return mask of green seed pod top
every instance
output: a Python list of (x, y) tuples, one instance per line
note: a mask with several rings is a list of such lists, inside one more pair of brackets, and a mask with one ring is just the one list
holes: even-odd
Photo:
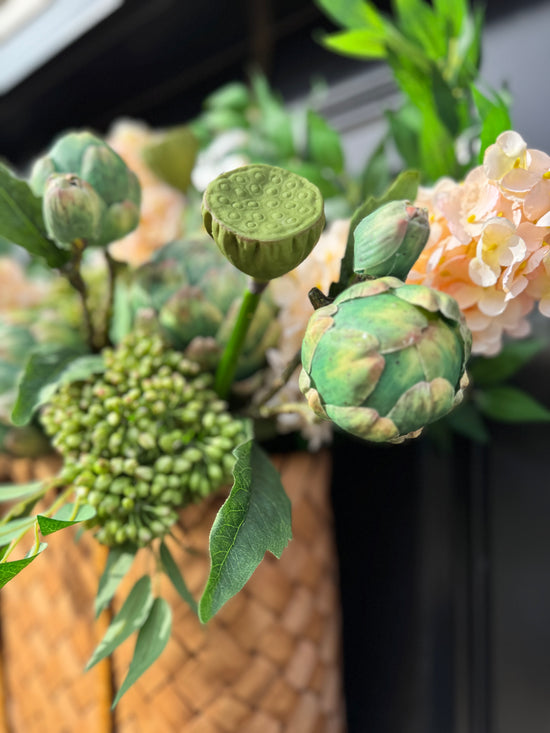
[(293, 269), (305, 259), (318, 241), (325, 222), (322, 196), (317, 187), (299, 175), (277, 167), (257, 164), (242, 167), (221, 175), (209, 184), (204, 194), (202, 208), (204, 225), (222, 252), (235, 267), (260, 281), (267, 281), (280, 276)]
[(462, 398), (462, 390), (467, 384), (465, 369), (471, 346), (471, 336), (456, 302), (448, 295), (420, 285), (405, 285), (396, 278), (386, 277), (353, 285), (338, 296), (333, 303), (315, 311), (308, 324), (302, 348), (302, 369), (300, 386), (310, 406), (320, 417), (329, 418), (346, 431), (368, 440), (397, 442), (418, 434), (424, 426), (448, 413)]
[[(82, 232), (77, 231), (73, 239), (85, 239), (90, 246), (104, 246), (124, 236), (139, 224), (139, 214), (141, 194), (138, 180), (134, 173), (128, 169), (121, 157), (99, 138), (88, 132), (71, 132), (61, 137), (53, 146), (47, 155), (36, 161), (31, 174), (30, 185), (34, 193), (39, 196), (44, 196), (44, 214), (46, 221), (57, 221), (58, 216), (55, 211), (50, 211), (50, 202), (46, 200), (45, 194), (52, 178), (58, 174), (69, 174), (88, 185), (95, 193), (102, 205), (102, 210), (99, 225), (94, 231), (89, 232), (88, 220), (82, 220), (83, 227)], [(61, 222), (48, 233), (61, 243), (67, 243), (66, 237), (75, 231), (75, 224), (82, 215), (78, 213), (72, 214), (68, 212), (61, 218)], [(66, 239), (58, 239), (55, 232), (59, 226), (61, 235)], [(77, 209), (82, 209), (82, 203), (78, 199), (75, 205)], [(70, 227), (63, 223), (66, 218), (70, 221)]]
[(407, 201), (391, 201), (365, 217), (357, 226), (354, 232), (354, 270), (357, 275), (375, 277), (392, 276), (405, 280), (410, 270), (418, 258), (429, 237), (429, 224), (427, 211), (413, 206)]

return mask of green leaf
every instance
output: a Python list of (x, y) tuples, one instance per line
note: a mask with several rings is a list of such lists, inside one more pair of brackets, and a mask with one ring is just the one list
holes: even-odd
[(0, 526), (0, 547), (7, 544), (21, 535), (35, 525), (36, 517), (24, 517), (11, 520)]
[(508, 343), (504, 345), (500, 353), (494, 357), (478, 357), (471, 360), (468, 371), (475, 386), (487, 387), (496, 385), (505, 381), (514, 375), (547, 345), (543, 339), (526, 339)]
[(471, 88), (472, 96), (482, 124), (480, 135), (480, 140), (481, 144), (479, 154), (479, 163), (483, 162), (485, 151), (489, 145), (493, 144), (498, 136), (503, 132), (512, 128), (512, 124), (508, 107), (505, 101), (502, 97), (495, 93), (493, 99), (486, 96), (477, 88), (472, 83)]
[(385, 21), (373, 3), (363, 0), (314, 0), (319, 8), (334, 22), (350, 29), (357, 28), (384, 28)]
[(167, 546), (163, 540), (160, 546), (160, 558), (163, 570), (169, 578), (176, 590), (184, 601), (188, 603), (195, 614), (199, 611), (195, 600), (187, 587), (182, 575)]
[(139, 632), (136, 643), (133, 657), (126, 677), (114, 700), (112, 708), (116, 706), (123, 695), (156, 660), (164, 649), (170, 637), (172, 618), (170, 606), (163, 598), (156, 598), (153, 603), (148, 617)]
[(398, 152), (407, 166), (412, 168), (419, 169), (421, 165), (421, 158), (419, 146), (420, 133), (422, 122), (422, 118), (418, 109), (411, 104), (405, 104), (398, 111), (386, 110), (385, 115), (388, 121), (390, 131), (394, 142)]
[(20, 560), (3, 562), (0, 563), (0, 589), (5, 585), (14, 577), (31, 563), (48, 545), (44, 543), (41, 543), (36, 552)]
[(96, 618), (107, 607), (114, 595), (120, 583), (132, 565), (137, 549), (136, 547), (126, 545), (110, 548), (105, 569), (100, 579), (97, 594), (95, 601), (95, 610)]
[(449, 23), (451, 37), (457, 37), (461, 30), (464, 19), (468, 12), (468, 6), (466, 0), (433, 0), (434, 12)]
[(322, 167), (327, 167), (339, 174), (342, 173), (344, 166), (344, 156), (339, 134), (328, 124), (326, 120), (312, 110), (307, 110), (307, 145), (309, 157), (316, 163)]
[(250, 103), (250, 95), (247, 86), (241, 82), (231, 82), (219, 88), (205, 98), (204, 103), (204, 107), (211, 109), (223, 109), (227, 108), (243, 112)]
[(295, 151), (291, 119), (282, 102), (270, 88), (266, 78), (261, 74), (257, 73), (252, 76), (251, 82), (254, 98), (259, 109), (259, 115), (256, 125), (257, 129), (267, 140), (273, 146), (274, 152), (278, 160), (293, 156)]
[(252, 439), (238, 446), (234, 453), (237, 459), (234, 470), (234, 484), (229, 496), (219, 511), (211, 530), (210, 541), (211, 570), (205, 589), (199, 603), (199, 618), (205, 624), (223, 605), (244, 586), (268, 550), (279, 557), (291, 538), (291, 509), (289, 500), (285, 493), (278, 473), (265, 453)]
[(51, 267), (58, 267), (67, 262), (69, 255), (54, 244), (47, 236), (42, 214), (42, 203), (40, 198), (35, 197), (30, 188), (26, 182), (14, 176), (8, 168), (0, 163), (0, 236), (23, 247), (31, 254), (44, 258)]
[(391, 180), (391, 175), (389, 162), (386, 150), (387, 141), (385, 137), (374, 151), (368, 161), (361, 175), (361, 190), (362, 198), (381, 196), (390, 184)]
[(103, 638), (94, 651), (85, 668), (87, 670), (109, 655), (133, 633), (142, 627), (149, 615), (154, 599), (151, 590), (151, 576), (145, 575), (136, 582), (128, 595), (123, 605), (110, 624)]
[(327, 49), (336, 53), (354, 58), (367, 59), (381, 59), (385, 58), (387, 54), (386, 41), (386, 35), (377, 30), (366, 30), (361, 29), (338, 32), (324, 35), (319, 35), (317, 40)]
[(24, 499), (31, 496), (41, 489), (42, 485), (42, 481), (36, 481), (26, 484), (0, 485), (0, 503), (8, 501)]
[(48, 401), (60, 384), (87, 379), (90, 375), (104, 371), (104, 364), (101, 355), (82, 355), (82, 352), (73, 348), (47, 345), (42, 345), (32, 352), (25, 365), (19, 382), (17, 395), (12, 414), (12, 421), (19, 426), (27, 424), (37, 408)]
[(403, 34), (421, 48), (430, 59), (437, 60), (445, 59), (447, 42), (445, 31), (445, 23), (442, 16), (434, 12), (430, 5), (422, 0), (392, 0), (398, 19), (398, 25)]
[(453, 410), (444, 418), (454, 431), (478, 443), (484, 444), (488, 442), (490, 437), (484, 422), (477, 408), (470, 402), (463, 402), (460, 406)]
[(86, 521), (94, 517), (96, 513), (95, 509), (89, 505), (79, 506), (75, 513), (75, 504), (69, 503), (60, 508), (58, 512), (52, 518), (42, 515), (38, 515), (37, 519), (42, 535), (46, 536), (55, 532), (83, 521)]
[(527, 422), (550, 422), (550, 411), (528, 394), (517, 388), (508, 386), (497, 386), (488, 388), (475, 393), (475, 399), (481, 411), (490, 418), (497, 421), (514, 423)]

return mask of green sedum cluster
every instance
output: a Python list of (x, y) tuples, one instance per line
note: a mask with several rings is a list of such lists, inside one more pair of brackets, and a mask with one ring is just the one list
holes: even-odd
[(54, 445), (64, 458), (62, 480), (74, 484), (81, 499), (96, 508), (97, 539), (110, 546), (128, 543), (143, 546), (166, 534), (177, 519), (177, 509), (206, 496), (230, 481), (235, 459), (231, 451), (245, 438), (245, 425), (227, 412), (225, 403), (219, 399), (211, 387), (212, 377), (178, 352), (167, 348), (160, 336), (137, 330), (127, 336), (116, 349), (104, 349), (105, 372), (100, 376), (61, 386), (43, 412), (42, 422)]

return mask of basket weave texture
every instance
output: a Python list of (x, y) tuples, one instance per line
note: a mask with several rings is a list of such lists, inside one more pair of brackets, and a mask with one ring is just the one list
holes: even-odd
[[(209, 624), (203, 627), (164, 577), (158, 590), (171, 604), (173, 612), (172, 636), (160, 658), (123, 697), (113, 714), (109, 712), (113, 680), (117, 689), (123, 681), (133, 650), (133, 642), (125, 642), (112, 659), (83, 674), (83, 667), (109, 622), (108, 614), (93, 622), (93, 602), (105, 554), (96, 541), (85, 536), (76, 545), (67, 540), (67, 531), (50, 536), (48, 550), (0, 592), (2, 655), (1, 701), (6, 733), (151, 733), (344, 733), (344, 706), (341, 687), (340, 620), (336, 565), (329, 500), (330, 456), (299, 453), (273, 458), (293, 506), (293, 540), (278, 561), (269, 552), (241, 593), (231, 600)], [(169, 545), (191, 591), (198, 598), (208, 573), (208, 537), (212, 521), (224, 498), (220, 496), (184, 510), (176, 534), (182, 546)], [(115, 613), (135, 580), (150, 570), (151, 554), (143, 552), (138, 555), (113, 604)], [(31, 471), (45, 474), (48, 465), (11, 464), (19, 481), (29, 480)], [(0, 460), (0, 481), (9, 479), (3, 474)]]

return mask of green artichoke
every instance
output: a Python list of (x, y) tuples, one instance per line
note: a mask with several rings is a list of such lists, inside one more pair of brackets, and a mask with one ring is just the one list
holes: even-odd
[(354, 230), (354, 270), (356, 274), (366, 277), (377, 277), (392, 276), (404, 280), (421, 253), (428, 239), (430, 230), (427, 211), (416, 207), (404, 200), (391, 201), (377, 209), (363, 219)]
[(378, 442), (399, 442), (408, 437), (415, 437), (425, 425), (440, 418), (461, 401), (464, 388), (468, 382), (465, 369), (471, 346), (471, 336), (456, 302), (448, 295), (420, 285), (404, 284), (392, 276), (355, 284), (340, 294), (333, 303), (317, 309), (309, 321), (303, 343), (300, 387), (313, 411), (322, 418), (329, 418), (344, 430), (367, 440)]
[[(156, 252), (151, 261), (136, 270), (130, 295), (132, 309), (135, 315), (142, 309), (153, 309), (157, 314), (164, 333), (173, 345), (180, 350), (187, 349), (189, 354), (207, 368), (215, 367), (230, 336), (247, 282), (246, 276), (231, 265), (220, 253), (209, 237), (195, 240), (179, 240), (164, 246)], [(280, 328), (275, 318), (276, 310), (267, 293), (260, 303), (245, 342), (238, 366), (237, 379), (248, 377), (264, 365), (266, 350), (278, 343)]]
[(230, 482), (235, 460), (232, 451), (245, 437), (245, 424), (231, 416), (212, 388), (213, 376), (201, 372), (200, 367), (165, 345), (161, 337), (136, 329), (115, 348), (102, 351), (106, 369), (104, 374), (59, 387), (41, 415), (42, 422), (55, 447), (64, 458), (61, 479), (76, 487), (80, 501), (96, 508), (97, 514), (93, 520), (98, 540), (110, 547), (128, 542), (142, 546), (168, 533), (178, 517), (177, 509), (200, 499)]
[(76, 240), (82, 240), (89, 246), (104, 246), (126, 235), (138, 225), (139, 219), (141, 194), (138, 179), (119, 156), (101, 139), (88, 132), (73, 132), (65, 135), (57, 141), (47, 155), (37, 160), (31, 173), (30, 186), (36, 196), (43, 196), (43, 212), (49, 235), (62, 245), (67, 245)]

